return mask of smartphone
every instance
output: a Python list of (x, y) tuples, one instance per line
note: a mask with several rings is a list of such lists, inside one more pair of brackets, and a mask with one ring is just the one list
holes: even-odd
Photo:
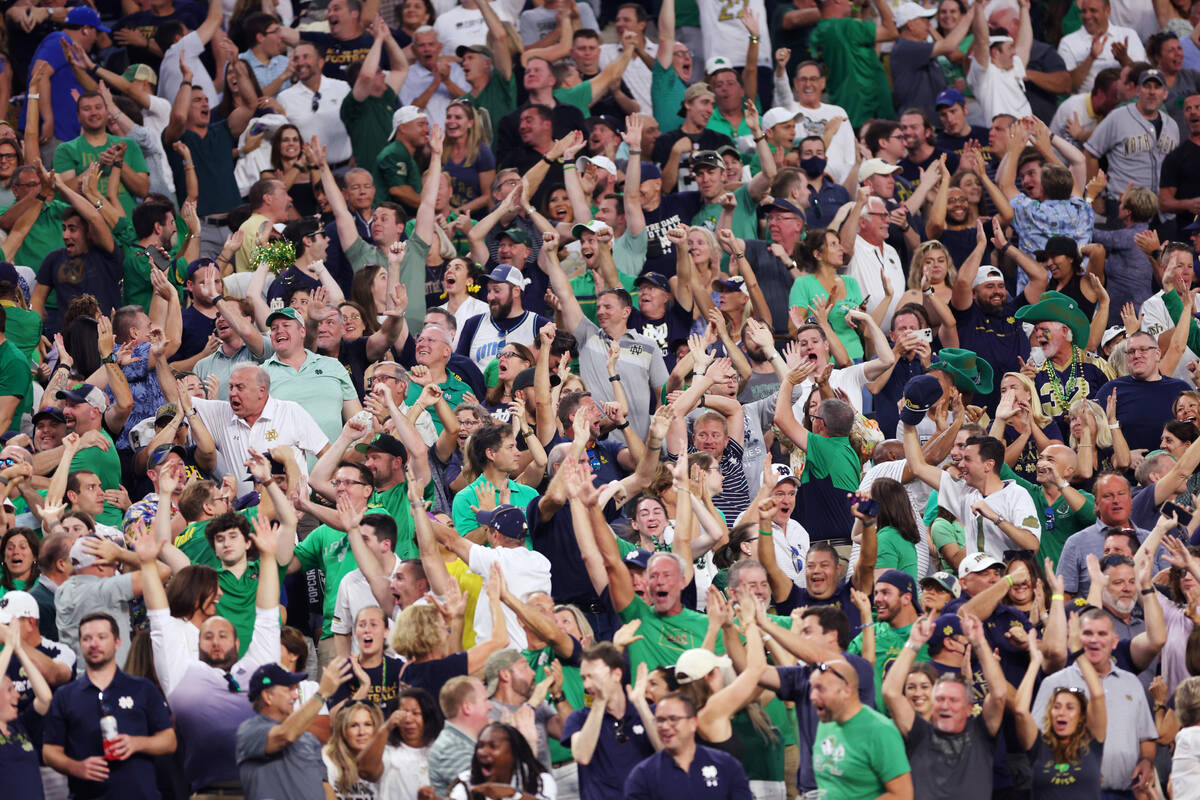
[(864, 298), (857, 308), (860, 310), (865, 311), (870, 300), (872, 296), (868, 295), (864, 297)]
[(851, 498), (851, 504), (856, 507), (859, 512), (868, 517), (873, 517), (877, 515), (879, 507), (878, 501), (871, 499), (860, 499), (856, 496)]
[(163, 271), (167, 271), (170, 265), (169, 258), (164, 254), (160, 248), (153, 246), (147, 246), (140, 251), (142, 255), (147, 256), (155, 268)]
[(931, 343), (933, 337), (931, 328), (918, 329), (917, 333), (920, 339), (925, 342)]
[(1162, 515), (1169, 517), (1173, 515), (1180, 525), (1189, 526), (1192, 520), (1192, 512), (1180, 506), (1173, 501), (1169, 501), (1164, 503), (1161, 509)]
[(255, 122), (250, 125), (249, 134), (255, 136), (256, 136), (262, 133), (266, 130), (266, 126), (260, 122)]

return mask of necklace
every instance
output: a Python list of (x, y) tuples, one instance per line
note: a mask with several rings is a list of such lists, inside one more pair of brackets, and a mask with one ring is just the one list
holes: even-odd
[(1077, 379), (1077, 371), (1081, 372), (1079, 364), (1079, 349), (1072, 345), (1072, 356), (1064, 386), (1060, 381), (1051, 359), (1047, 359), (1043, 366), (1048, 378), (1048, 380), (1055, 403), (1055, 409), (1060, 414), (1065, 413), (1069, 408), (1067, 393), (1068, 388), (1073, 387)]

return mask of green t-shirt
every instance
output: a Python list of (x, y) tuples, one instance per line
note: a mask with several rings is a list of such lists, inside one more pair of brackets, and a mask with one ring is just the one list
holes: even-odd
[[(591, 699), (586, 693), (582, 681), (579, 667), (562, 665), (563, 679), (562, 691), (568, 702), (575, 709), (590, 707)], [(536, 650), (526, 649), (523, 654), (530, 667), (534, 669), (536, 682), (540, 682), (546, 675), (546, 666), (556, 659), (561, 660), (550, 646)], [(569, 744), (565, 746), (555, 737), (549, 735), (548, 742), (552, 762), (557, 763), (574, 758)], [(536, 705), (541, 698), (531, 698), (531, 703)]]
[[(149, 171), (141, 147), (132, 139), (107, 134), (103, 144), (96, 146), (89, 144), (83, 135), (59, 145), (55, 152), (53, 163), (54, 170), (60, 174), (72, 170), (77, 178), (112, 145), (121, 142), (127, 144), (122, 171), (129, 170), (138, 173), (148, 175)], [(118, 198), (127, 217), (131, 217), (133, 210), (136, 206), (136, 200), (123, 183), (118, 190)], [(109, 178), (102, 167), (98, 190), (102, 195), (107, 196)]]
[(676, 19), (676, 24), (677, 28), (684, 27), (700, 27), (701, 23), (697, 0), (678, 0), (675, 7)]
[(592, 85), (590, 79), (570, 88), (553, 89), (553, 96), (556, 101), (576, 107), (586, 118), (591, 116), (590, 110), (592, 99)]
[(843, 18), (822, 18), (814, 28), (810, 40), (810, 47), (815, 57), (819, 56), (824, 63), (828, 74), (829, 103), (841, 106), (847, 111), (852, 126), (856, 130), (870, 118), (890, 119), (896, 117), (888, 78), (875, 51), (876, 24), (872, 21)]
[[(874, 665), (877, 706), (880, 711), (886, 712), (882, 691), (882, 682), (888, 670), (907, 642), (912, 625), (896, 628), (885, 622), (874, 622), (873, 626), (875, 633), (875, 652), (876, 656)], [(862, 654), (862, 636), (861, 631), (851, 642), (846, 651), (858, 655)], [(927, 646), (923, 645), (917, 656), (916, 661), (929, 661)]]
[(867, 707), (863, 708), (846, 722), (819, 722), (813, 744), (813, 770), (817, 786), (825, 792), (825, 800), (863, 800), (880, 796), (887, 782), (910, 771), (903, 740), (896, 726), (885, 716)]
[[(244, 656), (252, 640), (256, 615), (256, 598), (258, 585), (260, 561), (256, 559), (248, 562), (241, 578), (236, 577), (233, 573), (222, 567), (217, 567), (219, 584), (222, 594), (217, 603), (217, 612), (233, 625), (238, 636), (239, 650), (239, 658)], [(287, 566), (280, 566), (278, 570), (280, 583), (287, 574)]]
[[(321, 638), (332, 636), (331, 625), (338, 588), (342, 579), (349, 573), (358, 568), (346, 533), (322, 524), (295, 546), (294, 555), (303, 569), (320, 569), (325, 575), (325, 593), (323, 603), (323, 618)], [(387, 513), (385, 509), (368, 505), (365, 513)]]
[[(855, 329), (848, 325), (845, 319), (847, 312), (856, 309), (863, 300), (861, 289), (856, 279), (850, 276), (843, 276), (846, 293), (846, 297), (836, 302), (829, 316), (830, 325), (845, 348), (850, 359), (856, 362), (864, 357), (864, 347), (861, 337)], [(814, 274), (804, 274), (795, 280), (789, 293), (788, 306), (805, 308), (812, 312), (816, 301), (828, 298), (829, 293)]]
[[(106, 490), (120, 488), (121, 466), (116, 446), (106, 431), (100, 431), (109, 442), (109, 449), (105, 451), (98, 447), (90, 447), (80, 450), (73, 458), (70, 467), (70, 472), (83, 471), (91, 471), (100, 478), (102, 488)], [(95, 522), (115, 527), (121, 527), (123, 520), (123, 512), (116, 506), (106, 501), (103, 511), (95, 517)]]
[(388, 86), (380, 97), (369, 96), (360, 102), (351, 93), (344, 98), (339, 113), (351, 142), (356, 165), (369, 171), (374, 168), (376, 157), (387, 146), (392, 128), (393, 111), (399, 106), (397, 94)]
[(466, 95), (476, 107), (486, 110), (490, 119), (491, 135), (491, 141), (494, 145), (497, 140), (500, 121), (506, 116), (516, 110), (516, 82), (514, 74), (505, 79), (497, 69), (493, 69), (489, 81), (479, 93)]
[[(419, 557), (419, 550), (415, 538), (415, 525), (411, 504), (407, 496), (407, 481), (402, 481), (390, 489), (372, 494), (369, 503), (381, 507), (396, 520), (397, 528), (397, 537), (394, 551), (397, 557), (403, 560)], [(428, 499), (432, 499), (434, 492), (432, 482), (427, 484), (425, 494)]]
[[(112, 229), (115, 241), (121, 248), (123, 255), (123, 272), (124, 280), (122, 290), (123, 302), (128, 305), (137, 305), (148, 310), (153, 294), (153, 288), (149, 277), (152, 266), (142, 251), (143, 247), (138, 242), (136, 234), (128, 218), (123, 216)], [(186, 271), (186, 264), (180, 259), (174, 258), (167, 271), (168, 278), (177, 280), (182, 271)]]
[[(660, 616), (640, 598), (635, 596), (632, 601), (625, 609), (618, 611), (618, 616), (623, 624), (639, 618), (641, 622), (638, 633), (642, 638), (629, 646), (628, 653), (631, 671), (636, 672), (638, 664), (645, 663), (652, 670), (661, 666), (673, 665), (685, 650), (702, 647), (708, 623), (705, 615), (685, 607), (676, 615), (665, 617)], [(724, 652), (723, 640), (718, 636), (715, 651), (720, 654)]]
[(755, 727), (751, 718), (745, 709), (739, 711), (730, 718), (733, 734), (745, 747), (742, 757), (742, 763), (749, 780), (780, 782), (785, 781), (785, 747), (784, 732), (789, 726), (789, 714), (785, 704), (775, 698), (763, 708), (775, 730), (774, 740), (765, 736)]
[(950, 571), (952, 574), (956, 572), (950, 562), (942, 557), (942, 548), (947, 545), (954, 544), (965, 549), (965, 529), (960, 523), (943, 518), (935, 518), (932, 523), (928, 526), (931, 538), (938, 553), (939, 569)]
[(1034, 502), (1042, 529), (1042, 534), (1037, 555), (1039, 564), (1048, 557), (1056, 567), (1066, 541), (1071, 535), (1093, 524), (1097, 519), (1094, 496), (1087, 492), (1081, 492), (1085, 499), (1084, 505), (1077, 511), (1072, 510), (1061, 493), (1052, 505), (1047, 504), (1045, 496), (1040, 486), (1014, 474), (1014, 478), (1020, 486), (1026, 490)]
[[(206, 526), (212, 520), (210, 518), (189, 522), (180, 533), (174, 538), (173, 545), (183, 553), (192, 564), (208, 566), (219, 571), (222, 567), (221, 563), (209, 544), (206, 537)], [(237, 513), (249, 520), (256, 518), (258, 514), (258, 506), (252, 506)]]
[(801, 476), (801, 484), (828, 479), (834, 488), (847, 491), (857, 491), (860, 482), (861, 464), (848, 437), (826, 437), (810, 432), (804, 470)]
[(20, 432), (23, 415), (32, 414), (32, 380), (31, 363), (25, 354), (11, 341), (5, 339), (0, 345), (0, 396), (18, 398), (17, 406), (11, 418), (8, 430)]
[(386, 201), (400, 202), (388, 192), (390, 187), (409, 186), (419, 195), (422, 187), (422, 173), (413, 156), (402, 142), (396, 140), (389, 143), (380, 151), (377, 159), (371, 170), (374, 180), (376, 189), (375, 204), (380, 204)]
[[(62, 213), (71, 207), (68, 203), (53, 199), (44, 204), (42, 209), (26, 236), (21, 246), (12, 260), (14, 264), (27, 265), (37, 271), (45, 257), (51, 252), (63, 246)], [(57, 309), (56, 293), (52, 289), (47, 297), (46, 308)], [(10, 205), (0, 209), (0, 214), (9, 210)]]
[(678, 75), (672, 65), (664, 68), (656, 58), (652, 68), (651, 95), (653, 114), (660, 124), (661, 133), (667, 133), (680, 127), (683, 119), (678, 113), (682, 106), (687, 86)]
[(904, 539), (899, 530), (892, 526), (885, 526), (877, 530), (878, 551), (876, 569), (896, 569), (907, 573), (912, 577), (914, 582), (918, 581), (917, 570), (916, 545)]
[[(452, 517), (455, 529), (460, 536), (465, 536), (479, 527), (475, 511), (470, 507), (478, 503), (475, 492), (478, 485), (487, 484), (487, 478), (482, 475), (455, 495), (452, 506)], [(519, 509), (524, 513), (530, 502), (540, 494), (532, 487), (517, 482), (509, 478), (508, 485), (510, 496), (509, 503)], [(493, 495), (496, 503), (500, 503), (500, 491), (494, 488)], [(531, 541), (527, 536), (526, 541), (527, 547), (531, 547)]]
[[(749, 191), (749, 184), (745, 184), (737, 189), (734, 193), (737, 205), (733, 213), (731, 228), (735, 236), (742, 239), (757, 239), (757, 205), (751, 197)], [(723, 210), (719, 202), (705, 204), (692, 219), (691, 224), (705, 227), (714, 232)]]
[(22, 352), (31, 363), (36, 363), (42, 360), (38, 357), (36, 348), (40, 342), (43, 328), (43, 322), (41, 316), (31, 310), (20, 307), (8, 301), (2, 301), (0, 306), (3, 306), (6, 318), (4, 329), (4, 336)]

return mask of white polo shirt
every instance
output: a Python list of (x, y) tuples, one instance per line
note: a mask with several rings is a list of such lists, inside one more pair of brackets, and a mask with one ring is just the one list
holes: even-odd
[[(551, 592), (551, 566), (549, 560), (539, 552), (520, 547), (513, 548), (505, 547), (495, 548), (473, 544), (470, 549), (468, 563), (470, 570), (483, 578), (483, 585), (476, 604), (474, 622), (477, 642), (488, 640), (492, 635), (492, 621), (488, 593), (489, 568), (495, 563), (499, 564), (509, 591), (516, 597), (523, 598), (533, 591)], [(523, 650), (527, 647), (526, 634), (515, 613), (505, 605), (503, 611), (510, 642), (509, 648)]]
[(352, 156), (352, 148), (350, 139), (340, 115), (340, 108), (345, 97), (350, 94), (351, 86), (343, 80), (322, 76), (318, 89), (320, 96), (316, 111), (311, 107), (316, 94), (299, 81), (279, 93), (277, 98), (290, 122), (299, 129), (302, 139), (307, 141), (317, 134), (327, 151), (327, 158), (331, 165), (346, 161)]
[(293, 448), (294, 456), (302, 474), (307, 475), (307, 456), (314, 457), (330, 443), (315, 421), (298, 403), (269, 397), (261, 414), (251, 427), (234, 414), (228, 402), (193, 398), (193, 406), (214, 438), (217, 451), (217, 470), (220, 475), (231, 474), (238, 480), (238, 495), (251, 491), (253, 485), (248, 479), (245, 464), (251, 448), (262, 454), (274, 447), (285, 445)]
[(885, 297), (882, 275), (886, 274), (892, 292), (892, 296), (887, 313), (881, 325), (885, 331), (890, 329), (892, 316), (906, 287), (906, 274), (898, 254), (892, 246), (884, 242), (880, 248), (871, 244), (861, 236), (857, 236), (852, 257), (848, 266), (848, 274), (857, 281), (866, 300), (868, 313), (873, 312)]
[[(1146, 61), (1147, 59), (1141, 38), (1133, 29), (1114, 24), (1110, 21), (1107, 32), (1107, 38), (1100, 56), (1095, 59), (1083, 83), (1077, 88), (1077, 92), (1091, 92), (1096, 75), (1103, 69), (1109, 67), (1121, 67), (1112, 52), (1112, 44), (1117, 41), (1122, 41), (1126, 44), (1128, 57), (1131, 62)], [(1063, 37), (1058, 46), (1058, 53), (1063, 59), (1068, 70), (1072, 70), (1085, 60), (1090, 52), (1093, 37), (1082, 27)]]

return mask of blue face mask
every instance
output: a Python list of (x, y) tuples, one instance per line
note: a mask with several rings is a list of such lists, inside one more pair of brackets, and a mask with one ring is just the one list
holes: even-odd
[(827, 158), (811, 157), (800, 160), (800, 167), (808, 177), (814, 179), (821, 176), (825, 171), (827, 164)]

